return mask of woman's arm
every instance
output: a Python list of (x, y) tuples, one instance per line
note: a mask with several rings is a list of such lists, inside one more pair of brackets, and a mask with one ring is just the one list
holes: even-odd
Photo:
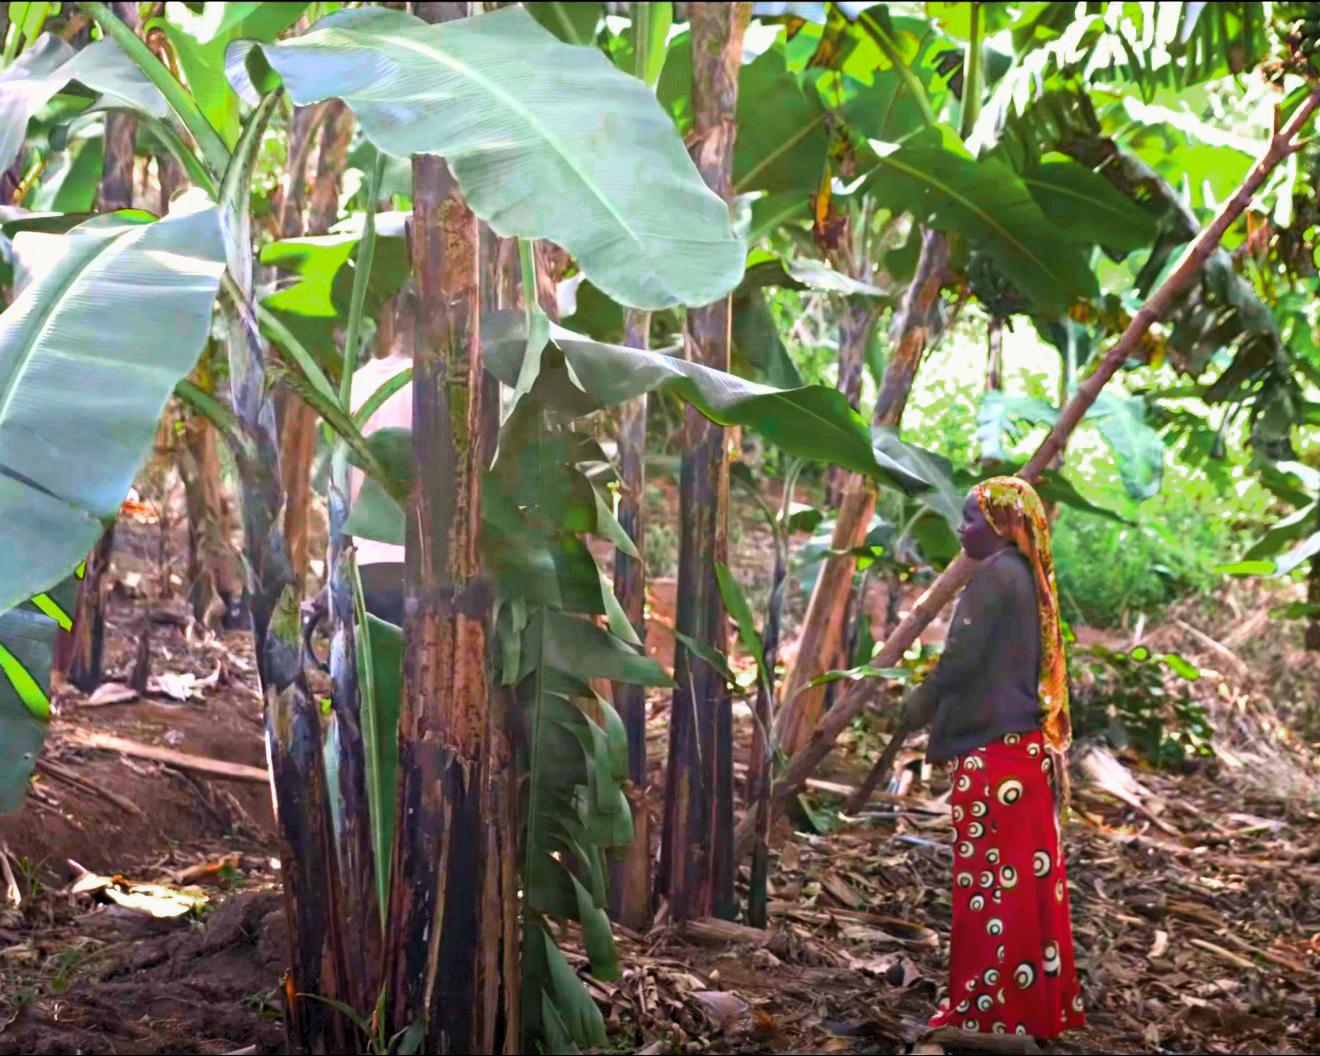
[(920, 729), (932, 721), (940, 699), (970, 684), (983, 670), (986, 648), (995, 620), (1000, 616), (1007, 590), (1012, 585), (1004, 579), (1005, 560), (995, 560), (992, 564), (977, 571), (956, 606), (941, 656), (935, 668), (926, 679), (909, 693), (904, 703), (904, 724), (910, 729)]

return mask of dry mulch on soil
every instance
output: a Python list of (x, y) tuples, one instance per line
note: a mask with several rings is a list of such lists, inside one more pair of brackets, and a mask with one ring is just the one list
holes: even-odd
[[(122, 584), (111, 611), (108, 671), (115, 682), (128, 682), (149, 625), (150, 679), (134, 697), (121, 688), (65, 699), (35, 790), (21, 814), (0, 819), (3, 860), (23, 902), (0, 912), (0, 1053), (275, 1053), (284, 1049), (276, 993), (286, 958), (268, 790), (258, 783), (215, 779), (170, 764), (87, 747), (75, 732), (89, 730), (254, 767), (265, 762), (249, 636), (239, 631), (211, 639), (188, 630), (180, 601)], [(1075, 820), (1066, 839), (1076, 938), (1090, 1025), (1048, 1047), (1058, 1053), (1300, 1053), (1320, 1051), (1320, 832), (1313, 751), (1283, 744), (1239, 689), (1209, 678), (1231, 737), (1218, 757), (1188, 776), (1154, 774), (1078, 748)], [(899, 1053), (915, 1043), (944, 983), (950, 915), (947, 787), (939, 777), (901, 797), (878, 795), (869, 810), (822, 837), (776, 831), (770, 928), (764, 933), (720, 922), (619, 933), (624, 975), (618, 982), (590, 981), (619, 1052)], [(861, 778), (865, 760), (844, 755), (823, 778), (845, 785)], [(653, 761), (663, 759), (664, 702), (655, 700)], [(115, 559), (131, 568), (131, 543)]]

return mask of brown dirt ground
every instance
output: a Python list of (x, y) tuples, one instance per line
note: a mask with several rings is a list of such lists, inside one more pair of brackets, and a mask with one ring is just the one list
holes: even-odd
[[(141, 636), (150, 625), (152, 673), (208, 679), (187, 702), (160, 692), (127, 703), (93, 707), (75, 693), (65, 696), (45, 758), (83, 783), (43, 772), (23, 812), (0, 820), (23, 905), (0, 912), (0, 1053), (271, 1053), (283, 1050), (277, 991), (285, 959), (269, 792), (262, 784), (217, 780), (71, 743), (70, 732), (81, 727), (233, 762), (264, 764), (259, 704), (247, 633), (208, 638), (187, 631), (181, 597), (162, 597), (155, 528), (141, 524), (121, 534), (106, 668), (111, 679), (124, 680)], [(1135, 807), (1095, 788), (1081, 789), (1068, 847), (1076, 936), (1090, 1025), (1050, 1049), (1055, 1052), (1320, 1052), (1320, 835), (1314, 748), (1290, 743), (1270, 694), (1304, 695), (1314, 662), (1286, 649), (1254, 615), (1268, 605), (1257, 598), (1215, 622), (1187, 610), (1181, 617), (1231, 645), (1226, 657), (1170, 623), (1150, 630), (1149, 639), (1195, 656), (1210, 673), (1200, 686), (1227, 732), (1223, 755), (1182, 779), (1133, 769), (1144, 790)], [(946, 785), (919, 779), (902, 801), (880, 796), (868, 811), (826, 836), (775, 834), (771, 927), (764, 936), (683, 934), (661, 924), (646, 935), (620, 932), (625, 977), (617, 983), (590, 982), (620, 1052), (902, 1052), (917, 1037), (943, 986), (949, 917)], [(174, 883), (188, 867), (228, 864), (195, 882), (207, 905), (168, 921), (127, 910), (102, 893), (73, 894), (66, 887), (79, 873), (69, 860), (97, 874)], [(884, 738), (864, 721), (821, 779), (855, 784)], [(735, 572), (763, 578), (767, 540), (748, 517)], [(665, 699), (652, 700), (653, 776), (665, 754)], [(673, 580), (653, 584), (654, 618), (673, 620)], [(672, 638), (657, 631), (648, 644), (662, 661), (672, 653)], [(828, 790), (815, 790), (819, 803), (838, 803)]]

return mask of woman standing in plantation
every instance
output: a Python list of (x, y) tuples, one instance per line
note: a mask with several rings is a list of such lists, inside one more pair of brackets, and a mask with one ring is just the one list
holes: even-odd
[(1048, 524), (1039, 496), (1026, 481), (1001, 476), (976, 485), (967, 498), (959, 534), (966, 554), (982, 562), (957, 605), (940, 662), (930, 676), (907, 696), (904, 725), (911, 730), (932, 725), (927, 761), (944, 764), (950, 774), (955, 835), (953, 910), (948, 993), (931, 1022), (932, 1027), (952, 1026), (979, 1033), (1014, 1033), (1046, 1040), (1086, 1022), (1076, 972), (1061, 835), (1068, 799), (1066, 752), (1071, 739), (1066, 669)]

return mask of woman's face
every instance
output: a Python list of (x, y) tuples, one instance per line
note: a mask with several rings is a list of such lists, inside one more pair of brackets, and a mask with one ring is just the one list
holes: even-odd
[(1006, 541), (995, 532), (985, 517), (977, 496), (974, 492), (969, 494), (964, 505), (963, 518), (959, 528), (958, 534), (964, 550), (968, 556), (976, 560), (983, 560), (1004, 547)]

